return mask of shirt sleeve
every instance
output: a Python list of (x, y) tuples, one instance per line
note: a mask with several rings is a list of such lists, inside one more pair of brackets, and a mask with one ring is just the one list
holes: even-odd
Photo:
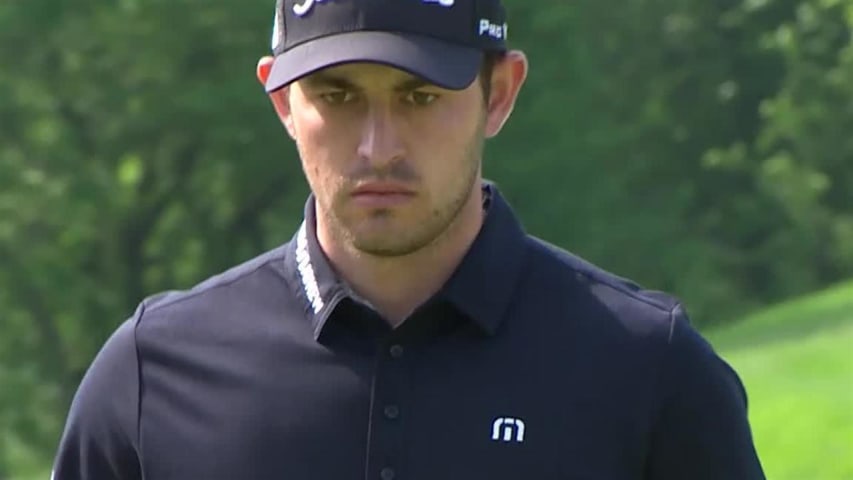
[(140, 467), (137, 452), (137, 418), (139, 393), (138, 364), (134, 334), (135, 317), (124, 322), (111, 336), (99, 351), (83, 378), (72, 401), (53, 465), (52, 480), (137, 480), (141, 478)]
[(747, 399), (746, 392), (738, 375), (712, 348), (689, 323), (680, 306), (674, 309), (661, 386), (662, 399), (660, 415), (654, 428), (647, 468), (647, 480), (717, 480), (721, 479), (742, 480), (761, 480), (765, 479), (753, 442), (747, 415)]

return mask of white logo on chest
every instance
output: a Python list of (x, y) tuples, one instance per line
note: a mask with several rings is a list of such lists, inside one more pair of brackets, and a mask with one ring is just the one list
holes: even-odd
[(524, 440), (525, 430), (525, 424), (521, 419), (508, 417), (499, 417), (493, 422), (492, 435), (492, 440), (495, 441), (510, 442), (514, 441), (521, 444)]

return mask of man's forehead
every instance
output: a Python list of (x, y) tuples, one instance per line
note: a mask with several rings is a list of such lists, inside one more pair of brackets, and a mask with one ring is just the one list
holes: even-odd
[(361, 62), (333, 66), (315, 72), (305, 77), (300, 81), (308, 85), (345, 84), (356, 86), (391, 86), (395, 87), (406, 86), (414, 88), (434, 85), (424, 78), (394, 67), (377, 63)]

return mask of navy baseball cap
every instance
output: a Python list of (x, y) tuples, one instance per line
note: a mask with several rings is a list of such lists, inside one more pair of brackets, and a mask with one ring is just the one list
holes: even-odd
[(321, 69), (350, 62), (367, 62), (385, 64), (408, 72), (441, 87), (457, 90), (468, 87), (477, 76), (485, 51), (506, 51), (507, 26), (505, 10), (499, 0), (277, 0), (272, 46), (275, 58), (265, 89), (272, 92)]

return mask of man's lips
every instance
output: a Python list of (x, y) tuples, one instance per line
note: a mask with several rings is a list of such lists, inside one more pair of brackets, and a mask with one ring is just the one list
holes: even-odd
[(390, 183), (367, 183), (358, 186), (353, 191), (353, 195), (409, 195), (413, 194), (413, 191), (405, 186), (400, 184)]
[(352, 196), (373, 195), (413, 195), (415, 191), (404, 184), (392, 182), (369, 182), (367, 183), (359, 184), (352, 191)]
[(357, 186), (352, 192), (352, 198), (360, 205), (371, 207), (387, 207), (402, 203), (411, 199), (414, 195), (414, 191), (403, 185), (392, 183), (369, 183)]

